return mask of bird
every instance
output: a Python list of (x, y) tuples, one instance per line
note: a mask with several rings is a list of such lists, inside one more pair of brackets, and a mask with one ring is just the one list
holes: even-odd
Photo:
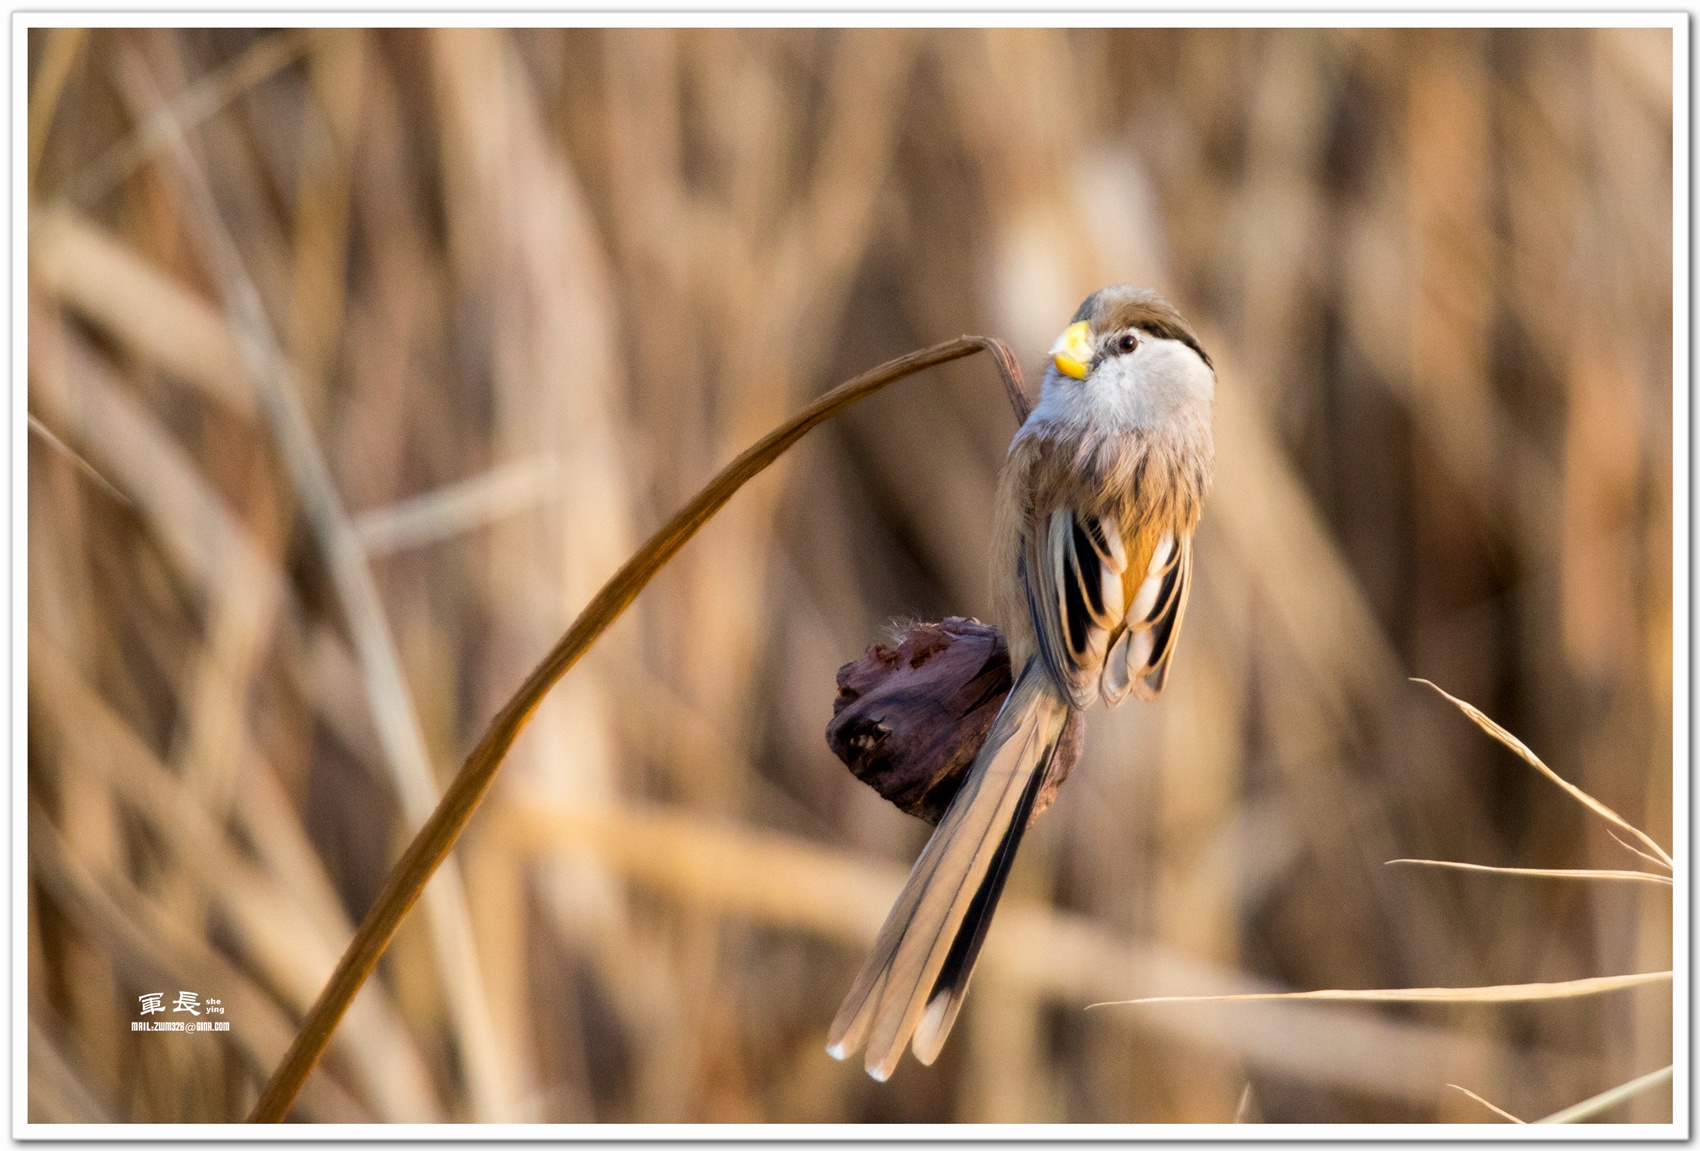
[(1213, 464), (1214, 365), (1183, 315), (1156, 291), (1115, 284), (1090, 294), (1051, 348), (1038, 402), (1015, 435), (998, 479), (991, 560), (993, 608), (1006, 634), (1015, 680), (970, 769), (918, 858), (829, 1030), (827, 1053), (843, 1061), (865, 1046), (864, 1069), (877, 1081), (889, 1080), (907, 1046), (923, 1066), (935, 1061), (956, 1019), (1001, 892), (1071, 710), (1157, 698), (1167, 682), (1191, 588), (1194, 535), (1209, 488)]

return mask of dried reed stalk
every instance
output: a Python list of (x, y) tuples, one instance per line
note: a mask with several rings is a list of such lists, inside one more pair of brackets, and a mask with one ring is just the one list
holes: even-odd
[[(1669, 1082), (1673, 1075), (1674, 1065), (1667, 1066), (1616, 1086), (1535, 1121), (1536, 1124), (1567, 1124), (1584, 1122), (1611, 1108), (1628, 1101), (1653, 1088)], [(1528, 1123), (1474, 1092), (1457, 1084), (1448, 1085), (1513, 1123), (1524, 1124)]]
[[(1505, 1003), (1568, 999), (1673, 981), (1672, 970), (1592, 977), (1556, 982), (1533, 982), (1494, 986), (1379, 989), (1334, 989), (1296, 992), (1145, 997), (1094, 1004), (1090, 1007), (1160, 1003), (1239, 1002), (1265, 1000), (1312, 1000), (1393, 1003)], [(1486, 732), (1505, 744), (1589, 809), (1641, 840), (1667, 863), (1671, 858), (1647, 835), (1586, 792), (1558, 776), (1522, 742), (1469, 703), (1451, 695), (1428, 680), (1416, 679), (1452, 702)], [(1390, 862), (1526, 875), (1621, 879), (1668, 884), (1672, 881), (1651, 873), (1570, 869), (1534, 869), (1498, 868), (1435, 860), (1401, 859)], [(1499, 1112), (1497, 1107), (1460, 1086), (1459, 1090)]]
[(1313, 1000), (1392, 1003), (1502, 1003), (1574, 998), (1658, 983), (1670, 983), (1673, 977), (1671, 970), (1613, 976), (1589, 977), (1568, 981), (1472, 987), (1440, 987), (1354, 990), (1350, 989), (1201, 996), (1159, 996), (1091, 1004), (1092, 1007), (1161, 1003), (1190, 1003), (1309, 999)]
[[(802, 838), (758, 829), (675, 807), (615, 807), (594, 811), (546, 799), (514, 798), (511, 791), (480, 827), (524, 856), (594, 858), (631, 881), (697, 912), (840, 943), (859, 952), (872, 944), (888, 907), (902, 886), (906, 868)], [(1462, 1033), (1320, 1003), (1276, 1002), (1244, 1006), (1232, 1012), (1166, 1012), (1148, 1015), (1097, 1013), (1106, 1028), (1165, 1036), (1174, 1042), (1167, 1050), (1188, 1049), (1282, 1078), (1421, 1106), (1432, 1099), (1431, 1083), (1440, 1075), (1467, 1076), (1521, 1063), (1511, 1048)], [(1006, 895), (980, 961), (1001, 1013), (1011, 1002), (1024, 1011), (1056, 1005), (1072, 1010), (1129, 986), (1190, 988), (1219, 995), (1268, 989), (1266, 981), (1184, 953), (1157, 941), (1129, 939), (1098, 920), (1019, 894)], [(1524, 1052), (1549, 1068), (1567, 1060), (1556, 1051)]]
[(297, 60), (310, 46), (308, 29), (295, 28), (282, 31), (259, 42), (152, 113), (131, 134), (107, 150), (71, 179), (66, 198), (79, 203), (91, 203), (117, 186), (145, 160), (170, 146), (176, 133), (203, 123), (240, 95), (273, 76)]
[(1484, 731), (1513, 751), (1584, 806), (1637, 839), (1650, 850), (1665, 867), (1674, 869), (1674, 859), (1651, 837), (1585, 791), (1561, 777), (1519, 739), (1471, 704), (1452, 695), (1426, 679), (1417, 678), (1413, 681), (1426, 685), (1456, 706)]
[(49, 129), (79, 51), (87, 35), (87, 28), (57, 28), (50, 31), (42, 63), (30, 90), (28, 122), (28, 188), (32, 193)]
[(1478, 1094), (1458, 1084), (1450, 1083), (1446, 1086), (1459, 1092), (1482, 1105), (1508, 1121), (1517, 1124), (1525, 1124), (1526, 1121), (1512, 1114)]
[(1538, 1124), (1564, 1124), (1581, 1122), (1659, 1085), (1670, 1082), (1673, 1076), (1674, 1064), (1647, 1074), (1598, 1094), (1562, 1110), (1535, 1121)]
[[(261, 1069), (283, 1048), (290, 1021), (264, 990), (195, 932), (189, 930), (126, 879), (112, 873), (97, 879), (65, 840), (38, 801), (29, 809), (28, 848), (32, 874), (89, 937), (107, 942), (113, 956), (147, 980), (193, 986), (207, 984), (220, 987), (222, 997), (242, 1026), (231, 1031), (242, 1057), (255, 1070)], [(335, 1081), (325, 1077), (314, 1084), (303, 1105), (314, 1117), (327, 1121), (367, 1121), (370, 1115)]]
[(493, 720), (432, 813), (395, 866), (286, 1055), (249, 1116), (249, 1122), (281, 1122), (323, 1052), (348, 1005), (387, 948), (401, 922), (454, 845), (489, 788), (505, 756), (547, 692), (622, 613), (650, 581), (744, 484), (767, 468), (813, 428), (887, 386), (923, 370), (984, 351), (991, 355), (1018, 419), (1024, 420), (1030, 407), (1013, 352), (997, 338), (964, 336), (893, 359), (838, 386), (737, 457), (662, 527), (607, 582)]
[[(324, 554), (336, 593), (351, 631), (380, 738), (407, 817), (420, 820), (435, 798), (435, 782), (422, 728), (406, 682), (369, 563), (316, 440), (295, 376), (268, 321), (259, 293), (222, 218), (211, 189), (172, 110), (157, 95), (146, 67), (132, 56), (121, 56), (122, 74), (140, 105), (152, 108), (193, 212), (191, 219), (224, 298), (226, 318), (309, 523)], [(446, 998), (474, 1116), (487, 1120), (507, 1118), (506, 1075), (490, 1022), (459, 873), (451, 869), (428, 897), (428, 922), (443, 980), (457, 990)]]
[[(31, 630), (28, 655), (32, 701), (39, 700), (40, 716), (63, 742), (61, 771), (104, 780), (126, 807), (155, 830), (181, 868), (177, 875), (191, 877), (217, 908), (235, 946), (293, 1013), (304, 1012), (334, 964), (340, 946), (352, 932), (338, 905), (322, 911), (311, 896), (312, 879), (279, 867), (263, 871), (231, 848), (221, 828), (183, 784), (81, 678), (48, 636)], [(436, 1121), (439, 1112), (425, 1066), (380, 985), (364, 989), (349, 1008), (355, 1025), (338, 1036), (377, 1119), (388, 1121)], [(243, 773), (249, 790), (271, 773), (267, 766), (249, 763)]]
[(1636, 870), (1502, 867), (1436, 859), (1401, 858), (1387, 861), (1387, 865), (1414, 865), (1458, 870), (1533, 877), (1628, 881), (1673, 886), (1672, 877)]

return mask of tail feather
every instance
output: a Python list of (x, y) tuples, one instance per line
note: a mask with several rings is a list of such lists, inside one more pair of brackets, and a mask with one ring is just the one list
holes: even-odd
[(1036, 799), (1054, 753), (1054, 744), (1044, 761), (1028, 781), (1012, 821), (1006, 829), (990, 869), (981, 882), (932, 989), (911, 1045), (918, 1063), (931, 1066), (953, 1026), (967, 991), (968, 984)]
[(917, 1058), (931, 1063), (952, 1026), (1025, 825), (1067, 717), (1068, 706), (1035, 660), (1027, 661), (966, 779), (914, 867), (830, 1031), (828, 1052), (843, 1059), (867, 1042), (866, 1069), (875, 1079), (886, 1080), (913, 1037)]

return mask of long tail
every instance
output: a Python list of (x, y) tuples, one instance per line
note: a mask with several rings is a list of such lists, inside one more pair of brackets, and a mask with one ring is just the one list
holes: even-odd
[(1068, 707), (1035, 657), (1023, 667), (973, 765), (915, 866), (830, 1029), (828, 1053), (841, 1060), (867, 1042), (866, 1069), (875, 1080), (887, 1080), (913, 1036), (914, 1055), (923, 1064), (932, 1064), (953, 1025), (1008, 872), (1068, 716)]

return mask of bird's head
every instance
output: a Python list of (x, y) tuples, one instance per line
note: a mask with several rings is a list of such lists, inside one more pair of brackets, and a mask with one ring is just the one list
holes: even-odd
[(1050, 348), (1051, 365), (1045, 376), (1041, 401), (1033, 416), (1049, 422), (1099, 427), (1146, 427), (1211, 401), (1214, 391), (1214, 370), (1192, 329), (1176, 309), (1154, 291), (1117, 284), (1095, 292), (1083, 302), (1069, 325)]

